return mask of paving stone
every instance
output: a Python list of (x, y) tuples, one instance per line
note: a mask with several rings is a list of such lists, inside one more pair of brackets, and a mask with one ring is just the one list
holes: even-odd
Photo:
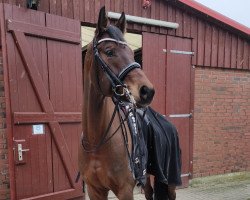
[[(246, 178), (241, 180), (234, 180), (228, 179), (232, 181), (220, 181), (216, 180), (212, 181), (210, 180), (209, 184), (205, 184), (203, 183), (193, 186), (191, 185), (190, 187), (182, 189), (178, 189), (177, 192), (177, 199), (175, 200), (250, 200), (250, 182), (249, 173)], [(135, 188), (134, 195), (134, 200), (145, 200), (144, 194), (141, 193), (141, 189), (139, 188)], [(119, 199), (114, 196), (114, 194), (110, 193), (109, 196), (109, 200), (117, 200)]]

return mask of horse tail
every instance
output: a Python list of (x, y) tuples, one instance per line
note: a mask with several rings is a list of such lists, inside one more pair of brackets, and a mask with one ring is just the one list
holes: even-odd
[[(75, 181), (75, 183), (79, 183), (78, 182), (80, 178), (80, 171), (78, 171)], [(82, 192), (85, 193), (85, 183), (82, 179)]]
[(82, 192), (85, 193), (86, 192), (85, 187), (85, 183), (83, 179), (82, 182)]
[(78, 171), (75, 181), (75, 183), (79, 183), (78, 182), (80, 178), (80, 171)]

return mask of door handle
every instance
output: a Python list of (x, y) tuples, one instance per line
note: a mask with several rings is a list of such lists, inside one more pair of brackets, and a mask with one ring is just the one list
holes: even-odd
[(30, 150), (28, 149), (24, 149), (22, 148), (22, 144), (18, 144), (18, 161), (23, 161), (23, 152), (26, 152)]

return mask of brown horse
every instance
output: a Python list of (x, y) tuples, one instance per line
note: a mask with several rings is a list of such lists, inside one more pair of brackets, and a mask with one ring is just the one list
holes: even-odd
[[(87, 185), (88, 194), (91, 200), (102, 200), (107, 199), (109, 190), (112, 190), (119, 200), (132, 200), (135, 181), (129, 168), (129, 161), (127, 151), (125, 147), (123, 136), (121, 132), (118, 114), (113, 114), (115, 106), (111, 98), (115, 95), (124, 96), (124, 90), (129, 91), (137, 106), (144, 107), (150, 104), (154, 95), (154, 90), (152, 85), (138, 64), (134, 60), (134, 53), (125, 41), (123, 36), (126, 26), (125, 14), (123, 13), (115, 26), (110, 25), (104, 7), (100, 10), (98, 22), (93, 42), (89, 44), (85, 58), (84, 65), (84, 85), (83, 128), (83, 132), (79, 152), (79, 169), (83, 180)], [(131, 141), (129, 140), (129, 147), (131, 147)], [(128, 97), (124, 97), (124, 101)]]

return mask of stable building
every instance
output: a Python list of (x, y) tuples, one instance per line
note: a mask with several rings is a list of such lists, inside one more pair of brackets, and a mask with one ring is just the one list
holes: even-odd
[(135, 60), (140, 63), (157, 90), (152, 106), (169, 120), (174, 123), (179, 132), (182, 151), (182, 172), (183, 186), (188, 187), (189, 179), (205, 176), (250, 170), (250, 33), (250, 29), (226, 17), (191, 0), (153, 0), (150, 5), (143, 6), (143, 1), (123, 0), (102, 0), (98, 1), (86, 0), (44, 0), (28, 9), (26, 0), (0, 0), (0, 149), (0, 199), (82, 199), (81, 183), (75, 183), (77, 168), (77, 159), (78, 145), (81, 132), (82, 86), (82, 60), (85, 54), (85, 45), (90, 41), (97, 21), (99, 9), (105, 5), (110, 19), (114, 21), (123, 10), (128, 16), (127, 40), (135, 52)]

